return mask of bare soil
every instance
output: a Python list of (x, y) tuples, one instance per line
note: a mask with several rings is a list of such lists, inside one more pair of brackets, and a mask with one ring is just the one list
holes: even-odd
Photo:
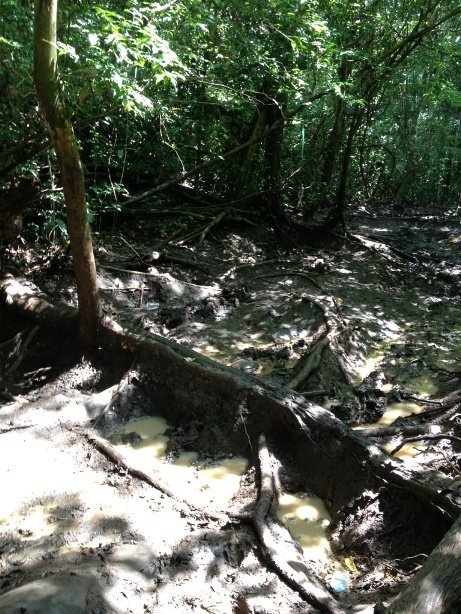
[[(380, 492), (373, 483), (348, 475), (346, 466), (336, 465), (339, 475), (344, 471), (344, 494), (327, 496), (319, 462), (311, 474), (298, 462), (302, 442), (290, 440), (279, 423), (270, 431), (270, 415), (252, 422), (246, 406), (221, 403), (208, 393), (206, 375), (201, 383), (185, 374), (161, 386), (159, 365), (100, 350), (83, 353), (71, 334), (25, 320), (4, 307), (0, 312), (1, 417), (0, 428), (0, 612), (172, 612), (257, 613), (318, 611), (274, 566), (248, 516), (257, 502), (260, 483), (256, 433), (265, 429), (281, 491), (321, 494), (331, 511), (330, 541), (335, 557), (327, 563), (306, 561), (288, 533), (280, 526), (274, 528), (280, 557), (314, 575), (345, 611), (371, 613), (377, 604), (388, 604), (418, 569), (449, 528), (450, 518), (407, 502), (405, 489)], [(285, 248), (267, 232), (239, 227), (220, 231), (196, 245), (156, 251), (159, 243), (129, 227), (95, 236), (101, 294), (107, 314), (134, 334), (159, 335), (231, 368), (246, 381), (264, 381), (278, 389), (292, 389), (331, 411), (347, 425), (369, 427), (363, 432), (379, 446), (396, 447), (412, 437), (424, 437), (422, 451), (401, 461), (427, 479), (438, 480), (453, 506), (461, 506), (460, 349), (461, 268), (459, 264), (460, 222), (419, 213), (403, 222), (383, 213), (382, 217), (361, 216), (351, 222), (351, 238), (333, 237), (300, 247), (284, 236)], [(129, 464), (118, 462), (98, 448), (96, 436), (111, 445), (111, 436), (121, 425), (143, 416), (163, 416), (169, 423), (168, 460), (188, 450), (215, 460), (236, 455), (248, 457), (248, 466), (228, 510), (216, 509), (212, 499), (206, 507), (191, 484), (156, 488)], [(26, 262), (21, 272), (14, 265), (14, 251), (10, 251), (10, 271), (35, 284), (53, 300), (76, 306), (76, 292), (66, 254), (18, 246), (17, 256)], [(375, 426), (390, 404), (403, 401), (419, 402), (423, 413), (399, 419), (385, 437)], [(334, 571), (342, 570), (349, 578), (349, 590), (335, 593), (328, 585)], [(152, 468), (160, 486), (167, 483), (159, 462)]]

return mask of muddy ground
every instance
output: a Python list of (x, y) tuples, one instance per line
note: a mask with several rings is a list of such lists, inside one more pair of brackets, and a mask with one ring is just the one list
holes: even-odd
[[(244, 518), (258, 497), (258, 461), (249, 433), (232, 430), (240, 417), (196, 410), (201, 384), (189, 407), (171, 413), (166, 399), (155, 395), (149, 366), (102, 350), (82, 355), (72, 335), (40, 327), (3, 309), (0, 313), (1, 402), (0, 449), (0, 612), (172, 612), (257, 613), (318, 611), (271, 566), (251, 523)], [(349, 426), (359, 428), (388, 452), (415, 438), (395, 453), (417, 472), (439, 476), (455, 504), (461, 505), (461, 430), (458, 417), (461, 398), (461, 281), (459, 220), (417, 212), (399, 220), (384, 210), (379, 217), (364, 214), (350, 221), (351, 237), (320, 237), (314, 248), (310, 239), (302, 247), (259, 230), (242, 226), (213, 231), (202, 243), (159, 249), (160, 240), (149, 228), (143, 235), (130, 224), (94, 236), (104, 311), (128, 331), (158, 335), (186, 346), (239, 372), (292, 388), (335, 414)], [(376, 604), (386, 605), (419, 568), (450, 524), (434, 517), (432, 531), (408, 530), (408, 519), (378, 528), (380, 512), (363, 482), (363, 504), (348, 513), (335, 509), (327, 533), (332, 554), (317, 560), (305, 560), (282, 526), (277, 534), (281, 552), (294, 565), (306, 565), (348, 612), (372, 612)], [(76, 294), (68, 258), (62, 251), (19, 244), (10, 252), (9, 271), (40, 288), (53, 300), (76, 305)], [(136, 473), (136, 459), (129, 454), (143, 439), (128, 427), (129, 438), (118, 435), (121, 425), (146, 416), (161, 416), (166, 420), (168, 441), (162, 458), (152, 461), (152, 470), (168, 492), (162, 492)], [(248, 463), (226, 510), (216, 495), (197, 480), (198, 466), (243, 455)], [(271, 448), (282, 477), (278, 494), (308, 492), (309, 479), (288, 461), (287, 444), (271, 436)], [(187, 479), (177, 478), (166, 467), (185, 452), (196, 452), (195, 467)], [(124, 456), (122, 464), (101, 451), (94, 434)], [(340, 571), (349, 583), (346, 591), (332, 589), (333, 573)], [(378, 431), (399, 415), (403, 415), (384, 436)], [(241, 514), (210, 518), (208, 511)], [(397, 413), (383, 423), (388, 408)], [(375, 526), (373, 541), (369, 541), (369, 528)], [(408, 538), (402, 545), (402, 525)]]

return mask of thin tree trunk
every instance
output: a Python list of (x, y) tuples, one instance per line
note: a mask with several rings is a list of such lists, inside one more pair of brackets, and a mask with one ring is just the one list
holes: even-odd
[(284, 109), (287, 103), (287, 94), (275, 92), (276, 88), (273, 86), (272, 99), (266, 109), (266, 120), (267, 126), (271, 126), (276, 122), (280, 122), (280, 126), (278, 129), (268, 133), (266, 137), (265, 150), (264, 154), (265, 160), (265, 197), (267, 211), (275, 218), (281, 215), (281, 194), (280, 175), (282, 152), (283, 128), (283, 123)]
[(352, 158), (354, 139), (360, 127), (364, 112), (362, 109), (356, 109), (351, 121), (343, 154), (338, 186), (337, 190), (335, 207), (325, 222), (325, 228), (333, 228), (339, 223), (346, 231), (345, 213), (347, 198), (347, 188), (349, 175), (350, 165)]
[(322, 190), (322, 197), (318, 200), (323, 201), (330, 189), (332, 179), (334, 175), (344, 133), (345, 121), (344, 123), (345, 107), (345, 102), (343, 98), (337, 97), (335, 100), (335, 118), (333, 126), (329, 134), (325, 160), (323, 167), (321, 180)]
[(46, 119), (51, 140), (54, 146), (59, 164), (66, 205), (68, 227), (71, 245), (77, 288), (80, 318), (80, 332), (83, 343), (90, 345), (94, 343), (102, 316), (102, 311), (99, 296), (96, 269), (87, 214), (83, 172), (75, 135), (62, 98), (59, 83), (57, 62), (56, 35), (58, 0), (35, 0), (34, 45), (34, 82), (38, 98)]

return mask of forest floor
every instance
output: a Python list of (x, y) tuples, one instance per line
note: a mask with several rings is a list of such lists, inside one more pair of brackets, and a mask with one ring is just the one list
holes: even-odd
[[(218, 417), (205, 436), (200, 420), (188, 418), (187, 406), (181, 417), (169, 415), (163, 400), (152, 396), (143, 366), (103, 352), (83, 356), (74, 341), (57, 331), (43, 330), (3, 309), (0, 313), (0, 487), (0, 613), (94, 612), (208, 612), (218, 614), (317, 612), (269, 565), (252, 525), (237, 515), (251, 509), (258, 492), (256, 458), (242, 457), (247, 445), (230, 449)], [(148, 227), (143, 234), (134, 225), (95, 235), (95, 250), (105, 312), (126, 329), (156, 335), (175, 341), (234, 369), (296, 390), (330, 411), (352, 428), (360, 428), (387, 452), (404, 445), (395, 454), (418, 472), (438, 472), (449, 485), (450, 496), (461, 505), (461, 280), (459, 220), (416, 212), (397, 218), (384, 211), (381, 216), (360, 215), (350, 222), (350, 238), (330, 237), (327, 245), (291, 245), (286, 236), (284, 249), (270, 234), (245, 226), (213, 231), (200, 244), (159, 249)], [(377, 602), (387, 604), (422, 564), (434, 545), (433, 536), (416, 533), (403, 558), (391, 539), (376, 553), (346, 541), (344, 525), (329, 514), (329, 501), (319, 501), (301, 485), (295, 468), (286, 467), (279, 494), (279, 515), (296, 541), (279, 530), (281, 550), (288, 561), (298, 559), (330, 590), (347, 612), (372, 612)], [(22, 271), (9, 267), (25, 283), (34, 283), (53, 300), (76, 305), (76, 292), (67, 258), (46, 248), (21, 246), (15, 256), (22, 259)], [(166, 488), (163, 493), (142, 477), (153, 473)], [(407, 427), (420, 427), (414, 442)], [(356, 524), (374, 521), (357, 514)], [(375, 432), (392, 424), (385, 437)]]

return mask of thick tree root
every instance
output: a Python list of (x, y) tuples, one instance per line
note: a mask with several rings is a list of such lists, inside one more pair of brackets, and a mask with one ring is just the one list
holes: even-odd
[(304, 567), (303, 571), (298, 571), (288, 563), (280, 551), (280, 547), (271, 530), (269, 517), (276, 498), (276, 492), (270, 454), (267, 447), (265, 435), (261, 434), (258, 446), (258, 455), (260, 474), (260, 494), (253, 515), (253, 525), (260, 541), (265, 558), (284, 581), (310, 603), (321, 611), (330, 614), (339, 614), (345, 611), (328, 591), (324, 589), (318, 580)]
[(128, 384), (133, 371), (135, 364), (134, 360), (130, 368), (125, 374), (114, 391), (111, 398), (109, 402), (102, 410), (99, 414), (93, 421), (93, 425), (96, 426), (101, 422), (104, 417), (113, 407), (115, 403), (123, 393)]
[[(359, 433), (353, 431), (330, 412), (287, 389), (273, 385), (219, 364), (160, 336), (129, 333), (108, 319), (101, 327), (97, 341), (104, 348), (120, 352), (152, 367), (152, 384), (168, 394), (169, 402), (183, 406), (190, 405), (192, 391), (197, 389), (198, 383), (205, 389), (207, 398), (213, 399), (213, 408), (225, 407), (227, 411), (235, 411), (235, 406), (244, 401), (249, 410), (252, 422), (257, 422), (258, 426), (275, 433), (282, 444), (284, 439), (290, 441), (290, 450), (299, 465), (308, 472), (310, 480), (309, 486), (320, 496), (331, 500), (334, 511), (361, 492), (364, 482), (371, 488), (384, 488), (404, 489), (409, 497), (415, 497), (425, 510), (452, 522), (459, 516), (460, 506), (444, 494), (451, 484), (451, 480), (441, 475), (423, 474), (386, 454)], [(71, 326), (77, 335), (78, 311), (70, 307), (53, 305), (35, 288), (19, 283), (10, 276), (0, 281), (0, 301), (18, 315), (31, 318), (43, 326)], [(321, 467), (321, 472), (311, 472), (312, 466)], [(250, 436), (257, 436), (251, 432), (252, 426), (248, 423), (247, 428)]]
[(414, 577), (403, 590), (387, 610), (385, 614), (453, 614), (461, 611), (461, 515)]

